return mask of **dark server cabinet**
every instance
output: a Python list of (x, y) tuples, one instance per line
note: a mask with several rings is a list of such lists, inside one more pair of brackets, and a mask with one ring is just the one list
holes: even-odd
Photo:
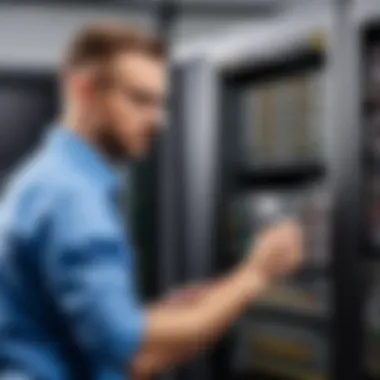
[(275, 287), (267, 296), (252, 306), (214, 351), (186, 367), (185, 374), (177, 378), (202, 380), (259, 379), (278, 379), (301, 380), (330, 379), (331, 353), (333, 337), (330, 332), (332, 316), (331, 294), (332, 282), (330, 238), (330, 211), (331, 194), (325, 148), (324, 105), (326, 92), (325, 57), (323, 52), (307, 48), (302, 48), (254, 65), (250, 62), (233, 63), (227, 68), (215, 67), (205, 60), (195, 59), (182, 66), (180, 91), (182, 108), (181, 133), (177, 136), (182, 148), (177, 154), (183, 168), (179, 182), (183, 190), (181, 205), (181, 258), (180, 282), (191, 282), (223, 274), (241, 260), (261, 229), (279, 219), (291, 216), (300, 216), (306, 226), (308, 250), (304, 267), (293, 277)]
[(329, 244), (330, 194), (324, 150), (324, 109), (323, 104), (326, 88), (325, 61), (323, 53), (303, 49), (262, 64), (243, 66), (223, 71), (221, 108), (223, 124), (220, 155), (221, 165), (220, 186), (222, 190), (218, 214), (219, 226), (218, 263), (221, 272), (237, 263), (248, 251), (260, 231), (278, 219), (290, 217), (302, 217), (307, 235), (307, 259), (302, 269), (293, 277), (277, 285), (259, 302), (254, 304), (233, 329), (223, 350), (228, 359), (223, 366), (215, 365), (215, 378), (329, 379), (331, 340), (329, 329), (331, 314), (330, 294), (331, 288), (330, 248)]
[(1, 186), (3, 185), (7, 177), (12, 171), (37, 145), (45, 133), (56, 112), (57, 104), (57, 97), (56, 84), (54, 75), (38, 73), (23, 73), (7, 71), (2, 71), (0, 74), (0, 176)]
[(379, 260), (380, 248), (380, 221), (379, 217), (380, 207), (380, 179), (379, 175), (380, 141), (380, 19), (364, 24), (360, 31), (361, 57), (363, 80), (362, 105), (361, 110), (364, 150), (365, 166), (365, 188), (367, 196), (366, 209), (366, 223), (367, 227), (366, 246), (366, 255), (368, 266), (367, 271), (369, 281), (366, 294), (365, 332), (365, 346), (363, 358), (367, 376), (370, 380), (380, 378), (380, 284), (379, 280), (380, 270)]

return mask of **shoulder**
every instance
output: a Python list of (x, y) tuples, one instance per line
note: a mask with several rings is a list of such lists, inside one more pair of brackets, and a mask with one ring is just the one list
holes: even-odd
[(25, 201), (34, 202), (38, 199), (45, 199), (45, 203), (58, 199), (63, 193), (67, 193), (68, 175), (69, 171), (65, 162), (59, 160), (58, 156), (49, 152), (45, 149), (41, 149), (31, 156), (26, 159), (20, 166), (16, 168), (8, 180), (4, 190), (2, 202), (11, 205), (19, 204)]
[(97, 214), (101, 214), (101, 195), (72, 165), (57, 154), (42, 150), (38, 151), (20, 166), (9, 179), (8, 183), (5, 188), (0, 206), (3, 214), (3, 223), (30, 229), (44, 218), (69, 221), (77, 220), (82, 215), (90, 221), (89, 215), (83, 215), (89, 213), (88, 208), (93, 209), (93, 215), (98, 210)]

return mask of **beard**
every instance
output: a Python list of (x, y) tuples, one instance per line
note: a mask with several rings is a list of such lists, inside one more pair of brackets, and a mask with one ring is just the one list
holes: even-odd
[(116, 136), (111, 125), (106, 125), (101, 128), (102, 132), (99, 137), (99, 145), (102, 150), (111, 161), (115, 163), (120, 163), (124, 162), (130, 158), (130, 155), (120, 140)]
[(115, 132), (112, 125), (102, 125), (101, 132), (98, 138), (98, 144), (101, 149), (108, 158), (113, 162), (117, 164), (122, 164), (126, 162), (143, 160), (149, 155), (149, 151), (156, 145), (155, 141), (158, 135), (152, 131), (154, 131), (154, 127), (149, 129), (151, 131), (146, 137), (146, 141), (143, 145), (147, 145), (139, 151), (134, 151), (129, 150)]

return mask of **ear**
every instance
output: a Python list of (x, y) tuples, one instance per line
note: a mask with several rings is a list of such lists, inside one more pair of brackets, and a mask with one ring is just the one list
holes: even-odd
[(94, 87), (93, 78), (90, 74), (90, 73), (83, 70), (84, 71), (80, 71), (73, 74), (71, 80), (72, 85), (75, 90), (76, 93), (84, 100), (88, 100), (91, 96), (94, 90)]

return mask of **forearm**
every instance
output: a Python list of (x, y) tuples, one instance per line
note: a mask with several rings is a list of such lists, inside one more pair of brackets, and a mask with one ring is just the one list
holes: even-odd
[(262, 286), (261, 280), (254, 281), (251, 277), (249, 280), (239, 272), (231, 274), (225, 278), (197, 303), (180, 307), (170, 307), (164, 308), (156, 307), (148, 310), (147, 319), (147, 332), (146, 337), (147, 345), (151, 347), (160, 346), (164, 343), (175, 347), (179, 345), (197, 344), (207, 341), (220, 334), (247, 306), (251, 302), (255, 292), (260, 293)]
[(158, 305), (148, 310), (146, 342), (143, 349), (135, 360), (135, 368), (144, 368), (139, 372), (159, 372), (192, 357), (201, 349), (213, 343), (245, 309), (257, 295), (261, 293), (265, 285), (262, 279), (253, 275), (252, 271), (245, 273), (242, 269), (233, 273), (209, 287), (196, 302), (189, 305)]
[[(184, 345), (172, 347), (168, 344), (164, 344), (160, 347), (147, 347), (147, 344), (135, 360), (133, 366), (133, 380), (146, 380), (150, 379), (151, 369), (155, 368), (157, 372), (171, 367), (195, 356), (198, 350), (192, 345)], [(150, 307), (150, 313), (154, 309), (156, 313), (160, 311), (168, 312), (193, 306), (200, 303), (204, 297), (208, 297), (211, 292), (225, 279), (188, 285), (181, 289), (173, 291), (164, 299), (156, 303)]]

